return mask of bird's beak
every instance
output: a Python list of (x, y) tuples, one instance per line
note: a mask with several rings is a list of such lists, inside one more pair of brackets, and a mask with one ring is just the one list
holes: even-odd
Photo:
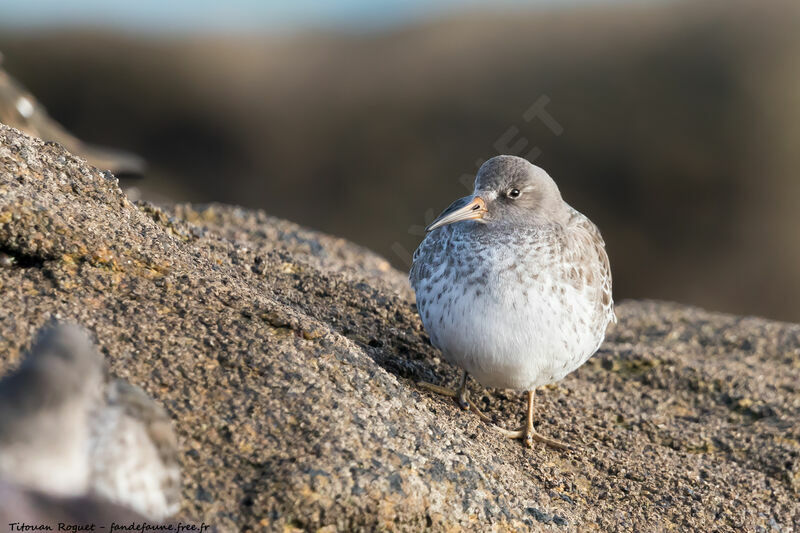
[(468, 220), (481, 219), (488, 212), (485, 201), (479, 196), (470, 196), (459, 199), (452, 204), (436, 219), (426, 228), (428, 232), (445, 225), (461, 221)]

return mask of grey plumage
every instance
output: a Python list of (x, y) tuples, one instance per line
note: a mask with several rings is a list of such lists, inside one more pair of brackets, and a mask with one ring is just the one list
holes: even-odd
[(545, 171), (516, 156), (498, 156), (486, 162), (476, 175), (474, 195), (453, 202), (429, 227), (430, 231), (415, 252), (409, 278), (416, 295), (419, 313), (433, 344), (441, 350), (445, 359), (461, 367), (485, 386), (529, 390), (559, 380), (581, 365), (598, 349), (609, 323), (614, 320), (611, 271), (603, 240), (595, 224), (562, 200), (558, 187)]
[(180, 467), (178, 459), (178, 445), (171, 421), (165, 411), (141, 389), (121, 380), (106, 383), (102, 359), (83, 330), (77, 326), (59, 325), (43, 331), (17, 370), (0, 380), (0, 480), (59, 497), (88, 496), (126, 506), (157, 521), (178, 512), (180, 497)]
[(103, 382), (102, 359), (95, 351), (86, 333), (76, 326), (61, 325), (41, 332), (28, 355), (14, 372), (0, 380), (0, 476), (34, 488), (46, 487), (49, 493), (61, 495), (80, 495), (88, 490), (89, 474), (87, 450), (90, 437), (85, 430), (102, 391)]

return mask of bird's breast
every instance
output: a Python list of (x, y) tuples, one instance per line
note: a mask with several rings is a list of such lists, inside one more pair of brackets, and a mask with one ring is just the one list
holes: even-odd
[[(417, 302), (421, 317), (434, 345), (441, 349), (446, 359), (462, 367), (487, 386), (524, 389), (558, 380), (581, 364), (596, 348), (602, 335), (595, 326), (593, 295), (570, 280), (569, 266), (559, 261), (557, 244), (534, 241), (521, 246), (510, 243), (487, 247), (457, 241), (451, 242), (447, 259), (430, 268), (430, 275), (417, 284)], [(452, 260), (452, 253), (460, 254), (460, 259)]]

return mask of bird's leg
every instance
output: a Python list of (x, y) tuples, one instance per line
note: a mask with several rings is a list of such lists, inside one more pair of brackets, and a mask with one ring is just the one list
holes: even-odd
[(485, 422), (491, 424), (491, 419), (481, 412), (479, 408), (469, 399), (467, 388), (468, 373), (465, 370), (462, 375), (458, 390), (456, 390), (422, 381), (418, 381), (416, 385), (435, 393), (454, 398), (462, 409), (469, 410), (475, 413)]
[(532, 436), (534, 432), (533, 421), (534, 400), (535, 396), (535, 388), (527, 392), (527, 404), (525, 430), (525, 445), (531, 449), (533, 446), (533, 438)]
[(463, 410), (467, 410), (470, 408), (469, 401), (469, 397), (467, 388), (468, 374), (466, 371), (463, 371), (459, 388), (457, 392), (457, 398), (459, 405)]
[(510, 438), (519, 439), (524, 439), (527, 447), (532, 447), (534, 441), (540, 442), (546, 445), (559, 450), (570, 450), (569, 446), (559, 441), (541, 435), (534, 431), (533, 424), (533, 409), (534, 405), (535, 389), (527, 392), (527, 409), (525, 426), (516, 431), (509, 431), (502, 428), (497, 428), (501, 433)]
[(455, 390), (437, 385), (422, 381), (418, 381), (417, 384), (421, 387), (441, 395), (455, 398), (459, 404), (463, 409), (468, 409), (469, 405), (468, 392), (466, 387), (468, 375), (467, 371), (463, 371), (460, 382), (459, 388)]
[(515, 439), (524, 439), (527, 446), (532, 447), (534, 441), (542, 443), (558, 450), (570, 450), (569, 446), (559, 441), (541, 435), (534, 431), (533, 422), (534, 390), (527, 391), (527, 409), (525, 426), (517, 430), (508, 430), (494, 424), (492, 420), (486, 415), (469, 399), (466, 387), (468, 372), (463, 372), (460, 385), (457, 391), (452, 389), (422, 381), (416, 382), (419, 386), (432, 392), (457, 399), (460, 406), (473, 412), (484, 422), (488, 424), (493, 430), (508, 438)]
[(438, 385), (423, 381), (417, 381), (416, 384), (420, 387), (430, 391), (437, 394), (454, 398), (458, 398), (458, 393), (452, 389)]

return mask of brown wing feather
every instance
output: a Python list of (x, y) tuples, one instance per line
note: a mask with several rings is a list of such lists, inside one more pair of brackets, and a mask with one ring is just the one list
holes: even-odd
[(575, 241), (580, 243), (574, 250), (576, 264), (587, 265), (588, 271), (583, 272), (584, 282), (588, 285), (594, 287), (598, 292), (598, 304), (604, 312), (599, 315), (615, 323), (617, 319), (614, 310), (612, 287), (612, 276), (609, 258), (605, 248), (605, 243), (599, 230), (596, 225), (578, 211), (571, 209), (571, 216), (568, 226), (574, 231), (579, 238)]

